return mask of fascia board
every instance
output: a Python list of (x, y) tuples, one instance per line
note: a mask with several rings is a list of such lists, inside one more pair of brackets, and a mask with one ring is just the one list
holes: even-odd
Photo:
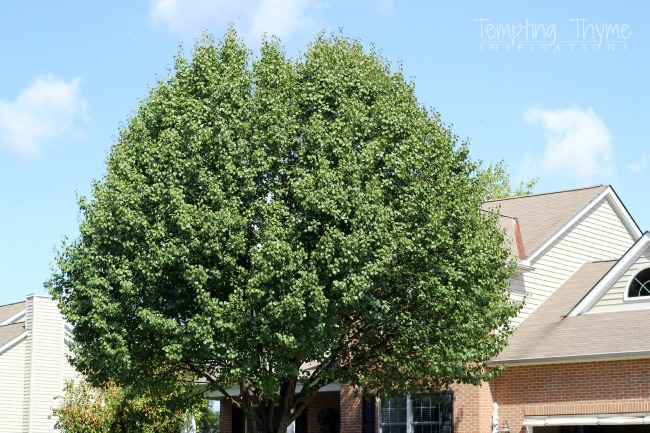
[(643, 233), (636, 222), (631, 215), (616, 193), (613, 187), (609, 186), (607, 190), (611, 190), (610, 202), (613, 206), (618, 216), (620, 217), (630, 233), (634, 237), (635, 241), (639, 239), (643, 234)]
[[(318, 392), (325, 392), (340, 391), (341, 387), (339, 382), (335, 382), (319, 388)], [(219, 391), (213, 391), (206, 394), (206, 398), (219, 398), (224, 397), (224, 394)], [(232, 388), (225, 391), (231, 396), (238, 396), (240, 392), (240, 388)], [(300, 392), (302, 390), (302, 386), (299, 383), (296, 387), (296, 392)]]
[(518, 366), (533, 365), (571, 363), (599, 361), (625, 360), (636, 359), (645, 359), (650, 358), (650, 350), (644, 350), (642, 351), (619, 352), (609, 353), (579, 354), (573, 355), (555, 356), (531, 358), (519, 358), (499, 360), (491, 360), (487, 362), (487, 366), (497, 366), (501, 365), (510, 366)]

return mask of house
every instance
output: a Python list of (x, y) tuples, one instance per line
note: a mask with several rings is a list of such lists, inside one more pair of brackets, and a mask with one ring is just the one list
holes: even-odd
[[(292, 427), (296, 433), (316, 433), (320, 431), (315, 416), (326, 407), (339, 413), (338, 433), (465, 433), (498, 431), (546, 433), (553, 432), (650, 432), (650, 333), (644, 332), (650, 325), (650, 234), (642, 232), (610, 186), (598, 186), (491, 201), (484, 204), (484, 211), (500, 211), (500, 222), (518, 266), (510, 284), (512, 299), (527, 301), (513, 323), (517, 328), (505, 350), (489, 364), (493, 366), (506, 365), (505, 370), (498, 378), (481, 386), (457, 385), (446, 391), (442, 405), (428, 399), (363, 399), (345, 384), (331, 384), (315, 397), (304, 417)], [(245, 429), (241, 414), (226, 401), (221, 402), (221, 433), (244, 433)]]
[(71, 329), (61, 316), (56, 303), (50, 295), (28, 295), (25, 301), (0, 306), (0, 432), (15, 433), (30, 433), (53, 432), (55, 420), (49, 418), (52, 407), (56, 404), (55, 397), (62, 394), (64, 379), (76, 378), (76, 372), (67, 362), (68, 346)]

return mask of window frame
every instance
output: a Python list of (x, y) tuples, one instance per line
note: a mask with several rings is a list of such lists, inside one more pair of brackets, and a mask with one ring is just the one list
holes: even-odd
[[(438, 406), (438, 414), (437, 421), (423, 422), (414, 422), (413, 409), (413, 399), (411, 394), (404, 396), (397, 396), (393, 398), (397, 398), (406, 397), (406, 418), (405, 422), (406, 426), (406, 433), (414, 433), (414, 425), (433, 425), (438, 426), (438, 432), (442, 433), (443, 425), (443, 402), (436, 402)], [(382, 403), (385, 399), (378, 397), (377, 423), (378, 433), (384, 433), (383, 428), (384, 424), (381, 419), (382, 409)], [(404, 423), (384, 423), (387, 425), (401, 425)], [(434, 397), (430, 397), (434, 403), (435, 401)], [(429, 397), (425, 394), (422, 394), (423, 397)]]
[(650, 295), (640, 296), (629, 296), (629, 291), (632, 284), (638, 275), (643, 272), (650, 270), (650, 266), (645, 266), (645, 267), (638, 269), (629, 279), (625, 287), (624, 296), (624, 302), (650, 302)]

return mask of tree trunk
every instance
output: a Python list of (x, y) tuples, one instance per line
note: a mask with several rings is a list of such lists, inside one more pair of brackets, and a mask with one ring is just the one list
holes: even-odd
[(302, 410), (297, 411), (290, 409), (292, 413), (281, 413), (280, 408), (271, 401), (267, 401), (249, 408), (243, 408), (244, 415), (246, 420), (246, 424), (245, 433), (287, 433), (288, 428), (297, 418), (302, 412)]

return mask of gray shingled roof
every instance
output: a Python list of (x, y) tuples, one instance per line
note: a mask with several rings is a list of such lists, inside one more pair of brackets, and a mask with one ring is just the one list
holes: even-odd
[(10, 341), (24, 332), (25, 328), (25, 323), (23, 322), (8, 325), (0, 326), (0, 348), (5, 344)]
[(564, 317), (600, 279), (609, 271), (616, 261), (587, 262), (521, 324), (509, 340), (509, 344), (500, 355), (490, 362), (494, 364), (509, 363), (508, 364), (545, 362), (576, 358), (622, 357), (629, 356), (636, 352), (650, 351), (650, 335), (647, 331), (647, 327), (650, 322), (650, 310), (641, 310), (587, 314), (571, 317)]
[(13, 316), (20, 311), (26, 308), (26, 301), (10, 304), (0, 306), (0, 323), (1, 323)]
[(518, 197), (488, 201), (483, 204), (482, 209), (489, 211), (499, 209), (502, 216), (499, 223), (506, 231), (506, 236), (510, 241), (513, 255), (518, 256), (514, 232), (512, 225), (512, 218), (516, 218), (519, 224), (525, 257), (518, 258), (526, 258), (541, 246), (608, 187), (605, 184), (591, 187)]

